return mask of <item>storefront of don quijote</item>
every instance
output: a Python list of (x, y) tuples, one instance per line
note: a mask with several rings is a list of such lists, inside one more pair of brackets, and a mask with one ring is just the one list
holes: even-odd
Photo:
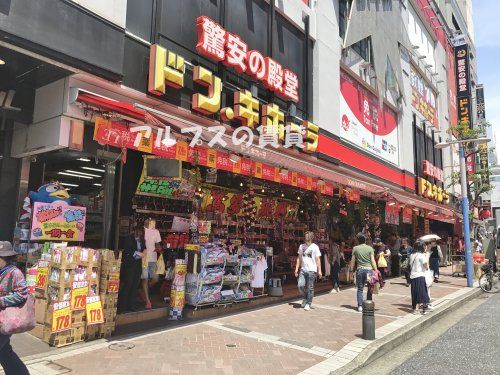
[[(451, 221), (452, 213), (443, 202), (432, 201), (419, 177), (398, 168), (398, 108), (379, 98), (344, 64), (336, 73), (340, 87), (331, 88), (340, 98), (340, 117), (320, 123), (312, 113), (321, 98), (313, 92), (321, 84), (312, 70), (317, 58), (315, 14), (304, 1), (291, 8), (264, 1), (201, 1), (195, 8), (187, 2), (165, 1), (149, 7), (128, 4), (124, 14), (102, 26), (109, 37), (97, 38), (75, 57), (69, 49), (53, 56), (29, 55), (28, 44), (1, 46), (20, 59), (52, 66), (45, 82), (35, 83), (26, 100), (27, 120), (10, 119), (10, 158), (20, 171), (12, 190), (18, 202), (13, 223), (14, 243), (36, 297), (37, 327), (33, 333), (56, 347), (110, 335), (119, 327), (162, 318), (166, 321), (198, 318), (261, 305), (297, 295), (294, 272), (298, 248), (307, 231), (312, 231), (322, 252), (323, 275), (330, 276), (327, 247), (330, 239), (344, 244), (348, 261), (356, 232), (364, 229), (385, 239), (391, 234), (414, 237), (432, 220)], [(137, 300), (133, 307), (118, 299), (119, 293), (136, 276), (125, 263), (123, 251), (137, 227), (146, 233), (147, 260), (139, 261), (150, 279), (150, 304), (136, 282)], [(366, 102), (375, 107), (370, 120), (389, 130), (384, 134), (371, 133), (373, 128), (360, 125), (367, 118), (357, 111)], [(351, 284), (352, 276), (345, 267), (340, 280)], [(100, 19), (90, 17), (88, 29), (93, 31)], [(68, 33), (59, 37), (78, 42), (79, 36)], [(317, 288), (327, 290), (332, 282), (324, 280)], [(332, 132), (332, 123), (340, 125), (340, 133)], [(91, 61), (73, 66), (75, 59)], [(382, 138), (386, 141), (383, 152), (379, 149)]]

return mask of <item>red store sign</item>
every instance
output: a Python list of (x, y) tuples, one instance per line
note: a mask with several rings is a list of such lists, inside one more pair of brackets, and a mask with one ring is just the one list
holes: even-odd
[(423, 164), (423, 174), (429, 177), (434, 178), (438, 181), (440, 182), (444, 182), (444, 177), (442, 169), (436, 167), (428, 161), (424, 159)]
[(217, 62), (223, 62), (224, 65), (234, 68), (237, 73), (245, 73), (257, 80), (262, 82), (266, 88), (277, 93), (284, 98), (297, 102), (299, 101), (298, 93), (299, 85), (297, 74), (285, 68), (279, 63), (270, 57), (266, 57), (260, 52), (256, 50), (249, 50), (247, 44), (237, 35), (226, 30), (219, 24), (207, 16), (199, 16), (196, 21), (196, 25), (198, 37), (196, 48), (199, 53)]

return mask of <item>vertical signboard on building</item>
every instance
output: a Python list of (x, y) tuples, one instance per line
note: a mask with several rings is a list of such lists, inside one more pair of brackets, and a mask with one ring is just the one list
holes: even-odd
[[(455, 45), (454, 52), (455, 71), (457, 106), (458, 116), (457, 120), (458, 124), (467, 124), (470, 129), (473, 125), (472, 118), (471, 93), (470, 77), (469, 54), (469, 48), (467, 44)], [(466, 161), (467, 173), (474, 173), (474, 160), (473, 156), (469, 156)]]
[[(485, 120), (485, 111), (484, 90), (483, 85), (478, 85), (476, 89), (476, 107), (477, 117), (480, 126)], [(479, 147), (479, 164), (481, 169), (485, 169), (488, 168), (488, 144), (480, 144)]]
[(410, 66), (410, 73), (412, 92), (412, 107), (417, 110), (420, 114), (434, 126), (439, 129), (439, 126), (437, 116), (437, 107), (436, 94), (415, 67)]
[(471, 108), (471, 96), (470, 77), (469, 54), (469, 48), (467, 44), (462, 44), (464, 45), (455, 46), (454, 50), (455, 62), (456, 88), (457, 105), (458, 115), (458, 123), (467, 123), (472, 128)]

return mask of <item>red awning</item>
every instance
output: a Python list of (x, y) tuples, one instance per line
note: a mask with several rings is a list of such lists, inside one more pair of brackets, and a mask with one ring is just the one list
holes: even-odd
[(141, 121), (142, 123), (144, 120), (145, 112), (141, 110), (134, 108), (133, 104), (129, 103), (126, 103), (111, 99), (83, 91), (79, 91), (78, 95), (76, 100), (101, 109), (113, 112), (127, 116)]

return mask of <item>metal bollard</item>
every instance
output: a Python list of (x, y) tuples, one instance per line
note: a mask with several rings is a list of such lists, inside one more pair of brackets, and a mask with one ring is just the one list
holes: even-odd
[(375, 326), (374, 305), (374, 301), (370, 300), (363, 301), (362, 324), (362, 338), (366, 340), (375, 340)]

